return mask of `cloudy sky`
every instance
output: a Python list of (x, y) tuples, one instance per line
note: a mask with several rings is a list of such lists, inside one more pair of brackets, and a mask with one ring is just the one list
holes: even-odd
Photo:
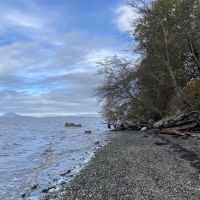
[(103, 57), (120, 53), (126, 46), (126, 40), (123, 33), (129, 28), (128, 18), (131, 16), (131, 11), (125, 6), (123, 0), (19, 0), (1, 0), (0, 3), (0, 114), (7, 112), (13, 112), (30, 115), (61, 115), (81, 113), (95, 113), (99, 111), (95, 97), (93, 97), (92, 92), (98, 83), (98, 77), (94, 76), (96, 69), (96, 62)]

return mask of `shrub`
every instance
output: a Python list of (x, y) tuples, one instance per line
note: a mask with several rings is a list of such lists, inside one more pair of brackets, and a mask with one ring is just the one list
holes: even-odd
[(176, 97), (174, 102), (171, 104), (174, 104), (176, 109), (176, 112), (182, 112), (199, 111), (200, 113), (200, 78), (199, 76), (195, 78), (193, 78), (189, 81), (188, 81), (186, 85), (183, 89), (183, 95), (179, 97)]

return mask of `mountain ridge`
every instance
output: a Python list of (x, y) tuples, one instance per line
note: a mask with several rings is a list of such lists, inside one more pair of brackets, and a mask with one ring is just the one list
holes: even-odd
[(3, 114), (2, 117), (7, 117), (11, 118), (18, 117), (22, 117), (22, 116), (16, 113), (13, 112), (10, 112)]

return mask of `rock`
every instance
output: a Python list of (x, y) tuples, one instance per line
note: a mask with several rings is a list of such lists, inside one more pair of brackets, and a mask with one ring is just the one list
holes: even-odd
[(60, 184), (61, 186), (62, 184), (62, 186), (66, 184), (65, 180), (64, 182), (63, 180)]
[(65, 125), (65, 127), (82, 127), (82, 125), (80, 124), (76, 124), (72, 122), (66, 122)]
[(24, 193), (22, 193), (21, 196), (23, 198), (25, 198), (26, 194)]
[(143, 127), (142, 129), (141, 127), (141, 131), (146, 131), (147, 129), (147, 127)]
[(59, 179), (61, 180), (58, 180), (57, 184), (60, 185), (64, 184), (62, 183), (65, 182), (64, 179)]
[(65, 125), (65, 127), (73, 127), (74, 123), (70, 122), (66, 122)]
[(48, 193), (51, 193), (56, 192), (60, 189), (56, 188), (52, 188), (48, 190)]
[(96, 140), (95, 145), (99, 145), (100, 143), (101, 142), (97, 141)]
[(164, 120), (157, 121), (157, 122), (153, 124), (153, 128), (157, 128), (156, 129), (161, 127), (162, 125), (163, 127), (163, 123), (164, 124), (166, 120), (162, 119)]
[(49, 147), (45, 149), (44, 154), (46, 153), (50, 153), (54, 151), (54, 150), (50, 145)]
[(59, 176), (64, 176), (71, 173), (71, 169), (70, 168), (67, 172), (59, 174), (61, 175)]
[(91, 134), (93, 132), (90, 130), (85, 130), (85, 134)]
[(55, 191), (56, 187), (57, 186), (52, 186), (54, 187), (50, 187), (42, 190), (43, 193), (48, 193), (51, 189), (51, 192), (53, 188)]
[(73, 127), (82, 127), (82, 125), (80, 124), (74, 124)]
[(31, 190), (33, 190), (37, 189), (38, 185), (37, 184), (33, 184), (32, 186), (31, 184)]

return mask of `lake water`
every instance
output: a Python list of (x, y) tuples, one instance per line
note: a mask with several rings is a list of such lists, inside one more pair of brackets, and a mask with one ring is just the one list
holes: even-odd
[[(21, 199), (21, 195), (25, 194), (25, 199), (40, 199), (43, 190), (50, 187), (61, 184), (61, 183), (72, 179), (73, 174), (79, 170), (81, 166), (89, 160), (97, 146), (94, 142), (99, 141), (100, 145), (104, 145), (110, 135), (106, 128), (105, 124), (102, 123), (103, 119), (99, 117), (70, 117), (40, 118), (32, 118), (26, 117), (20, 118), (5, 118), (1, 117), (0, 120), (0, 200), (16, 200)], [(65, 128), (64, 125), (66, 121), (70, 121), (83, 124), (81, 128)], [(92, 130), (92, 134), (85, 134), (84, 130)], [(70, 173), (66, 173), (69, 169), (73, 169)]]

